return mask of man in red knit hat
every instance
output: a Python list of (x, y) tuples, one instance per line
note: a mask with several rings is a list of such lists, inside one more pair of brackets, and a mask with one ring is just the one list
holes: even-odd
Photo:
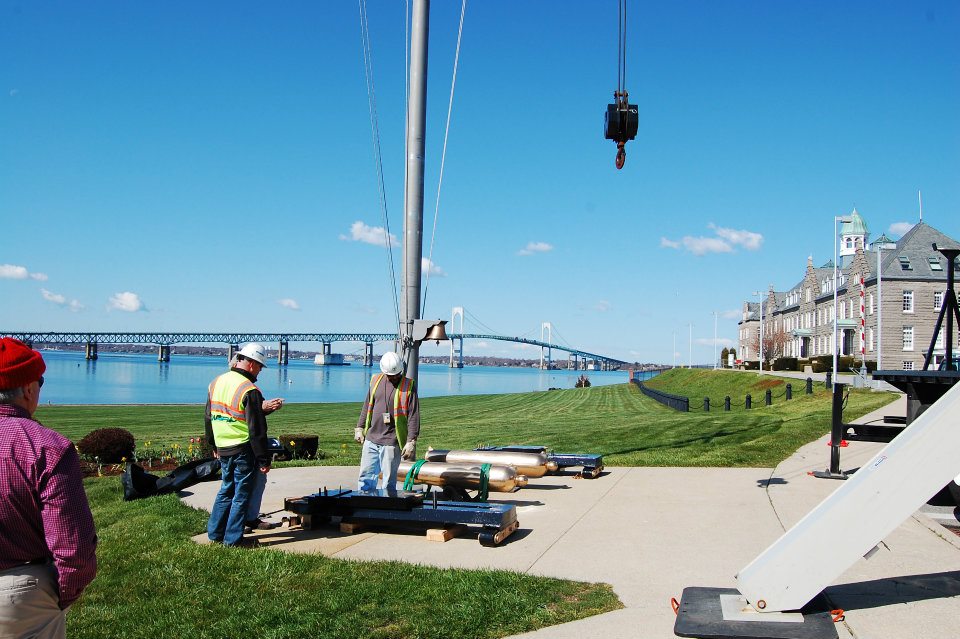
[(0, 339), (0, 637), (65, 638), (65, 612), (96, 575), (96, 538), (93, 519), (83, 487), (78, 455), (70, 441), (31, 418), (38, 405), (46, 367), (41, 354), (17, 339), (6, 337)]

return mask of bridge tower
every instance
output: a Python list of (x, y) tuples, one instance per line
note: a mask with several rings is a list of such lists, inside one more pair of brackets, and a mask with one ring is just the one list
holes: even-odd
[[(453, 332), (459, 335), (450, 339), (450, 355), (449, 368), (463, 368), (463, 346), (464, 320), (464, 312), (463, 307), (453, 307), (451, 321), (450, 325)], [(457, 331), (455, 323), (458, 315), (460, 319), (460, 327)]]
[(87, 341), (85, 349), (85, 360), (98, 360), (98, 345), (96, 341)]
[(239, 349), (239, 344), (229, 344), (227, 349), (228, 361), (228, 367), (233, 361), (235, 356)]
[(160, 344), (158, 350), (158, 362), (165, 363), (170, 363), (170, 344)]
[(568, 369), (573, 371), (579, 370), (578, 363), (578, 354), (575, 352), (571, 352), (568, 356)]
[(365, 342), (364, 367), (372, 367), (374, 361), (373, 342)]
[(278, 348), (278, 365), (284, 366), (289, 364), (289, 342), (286, 340), (280, 340)]
[[(540, 369), (549, 369), (551, 364), (552, 356), (552, 348), (541, 346)], [(541, 326), (541, 342), (552, 343), (552, 325), (548, 322), (543, 322)], [(544, 334), (546, 334), (546, 339), (544, 339)]]

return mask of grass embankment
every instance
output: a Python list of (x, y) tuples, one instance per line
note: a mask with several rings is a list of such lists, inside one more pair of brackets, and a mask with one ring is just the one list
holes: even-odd
[[(422, 430), (419, 442), (420, 457), (428, 445), (437, 448), (472, 448), (480, 444), (539, 444), (561, 452), (602, 453), (607, 465), (773, 467), (800, 446), (830, 431), (831, 394), (822, 384), (814, 384), (814, 395), (805, 395), (803, 381), (739, 372), (674, 369), (647, 383), (652, 387), (691, 398), (691, 413), (680, 413), (644, 397), (635, 386), (629, 384), (522, 394), (429, 398), (422, 400)], [(163, 440), (184, 442), (203, 432), (203, 406), (66, 406), (40, 408), (37, 418), (75, 441), (96, 427), (122, 427), (131, 431), (139, 442)], [(316, 434), (325, 457), (317, 463), (325, 465), (359, 465), (360, 448), (351, 440), (360, 407), (358, 403), (334, 404), (290, 404), (268, 418), (270, 432), (276, 434)], [(894, 394), (855, 390), (851, 392), (843, 418), (848, 422), (893, 400)], [(766, 388), (773, 390), (774, 402), (769, 408), (762, 404)], [(793, 383), (793, 399), (787, 402), (782, 395), (786, 383)], [(742, 406), (745, 394), (752, 394), (754, 408), (746, 411)], [(722, 411), (724, 395), (731, 395), (733, 411)], [(712, 412), (702, 412), (702, 399), (711, 396)]]
[[(256, 636), (261, 637), (498, 637), (614, 610), (622, 605), (609, 587), (495, 571), (441, 570), (395, 562), (353, 562), (267, 550), (245, 551), (193, 544), (188, 538), (204, 530), (207, 514), (182, 505), (174, 495), (124, 503), (117, 478), (101, 478), (86, 482), (101, 541), (99, 576), (71, 612), (68, 623), (70, 637)], [(607, 465), (740, 466), (771, 467), (807, 442), (829, 431), (831, 395), (820, 385), (814, 395), (803, 395), (803, 382), (795, 380), (794, 400), (777, 399), (772, 407), (762, 406), (763, 391), (770, 386), (777, 397), (785, 380), (749, 373), (673, 370), (650, 383), (665, 391), (692, 397), (694, 405), (710, 395), (716, 407), (729, 394), (737, 405), (748, 391), (757, 399), (753, 410), (678, 413), (647, 398), (631, 385), (495, 396), (430, 398), (423, 400), (421, 447), (460, 448), (485, 443), (536, 443), (561, 451), (603, 453)], [(128, 428), (138, 440), (184, 441), (202, 432), (202, 406), (41, 407), (36, 417), (76, 441), (92, 429), (110, 426)], [(321, 464), (358, 465), (359, 449), (351, 439), (360, 404), (292, 404), (268, 418), (274, 434), (314, 433), (326, 455)], [(843, 417), (849, 421), (894, 399), (892, 394), (853, 391)]]
[(280, 638), (299, 637), (346, 638), (472, 638), (499, 637), (589, 616), (622, 607), (609, 586), (530, 576), (505, 571), (443, 570), (397, 562), (360, 562), (267, 550), (250, 551), (194, 544), (189, 538), (206, 527), (207, 513), (184, 507), (173, 494), (124, 503), (118, 478), (88, 479), (85, 486), (94, 511), (100, 543), (98, 550), (99, 575), (68, 615), (68, 636), (77, 639), (129, 639), (133, 637), (189, 637), (193, 639), (235, 637)]

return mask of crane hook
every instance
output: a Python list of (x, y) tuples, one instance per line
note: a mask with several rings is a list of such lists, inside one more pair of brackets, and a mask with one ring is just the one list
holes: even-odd
[(625, 161), (626, 156), (625, 149), (625, 142), (617, 142), (617, 152), (615, 162), (616, 168), (619, 170), (623, 168)]

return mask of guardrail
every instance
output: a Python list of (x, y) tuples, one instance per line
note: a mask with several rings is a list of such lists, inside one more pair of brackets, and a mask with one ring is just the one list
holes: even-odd
[(642, 382), (632, 378), (631, 382), (637, 385), (644, 394), (658, 402), (676, 410), (683, 412), (689, 412), (689, 398), (664, 392), (649, 388)]

